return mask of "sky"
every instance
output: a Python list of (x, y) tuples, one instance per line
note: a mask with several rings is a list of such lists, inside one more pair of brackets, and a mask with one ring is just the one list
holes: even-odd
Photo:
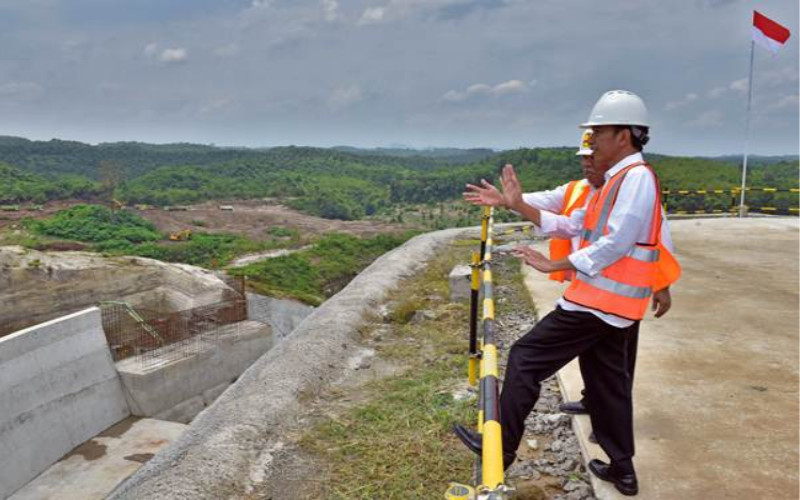
[(260, 147), (287, 145), (334, 146), (483, 147), (504, 148), (578, 145), (580, 124), (603, 91), (629, 89), (645, 99), (652, 124), (649, 151), (680, 155), (740, 154), (745, 150), (745, 118), (753, 8), (791, 29), (792, 36), (778, 56), (756, 46), (750, 152), (758, 154), (798, 154), (799, 9), (797, 0), (742, 1), (733, 0), (229, 0), (0, 0), (0, 134), (43, 140), (58, 138), (94, 143), (118, 141), (177, 142)]

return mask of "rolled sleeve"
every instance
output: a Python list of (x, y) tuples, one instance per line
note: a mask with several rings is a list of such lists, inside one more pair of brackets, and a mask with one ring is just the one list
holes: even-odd
[(543, 233), (547, 234), (551, 234), (557, 230), (559, 216), (553, 213), (545, 211), (540, 211), (540, 220), (541, 224), (540, 227)]
[(583, 222), (584, 210), (580, 209), (574, 211), (570, 216), (560, 215), (551, 212), (543, 211), (540, 212), (540, 228), (543, 233), (549, 236), (569, 239), (581, 233)]
[(595, 269), (596, 267), (589, 254), (583, 250), (579, 250), (572, 253), (567, 257), (577, 271), (588, 275), (594, 277), (599, 271)]

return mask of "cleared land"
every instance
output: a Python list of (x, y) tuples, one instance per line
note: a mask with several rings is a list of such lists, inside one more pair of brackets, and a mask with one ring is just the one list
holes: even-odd
[[(797, 218), (679, 220), (670, 223), (684, 274), (673, 290), (673, 309), (662, 319), (645, 318), (640, 336), (634, 396), (637, 453), (635, 459), (640, 482), (640, 497), (650, 499), (748, 499), (757, 498), (784, 499), (797, 498), (798, 482), (798, 222)], [(526, 281), (541, 315), (548, 313), (562, 289), (534, 271), (526, 270)], [(576, 362), (559, 372), (561, 382), (571, 400), (578, 398), (582, 383)], [(587, 416), (577, 420), (585, 449), (593, 457), (603, 457), (599, 448), (586, 441), (590, 427)], [(623, 498), (602, 481), (594, 487), (598, 498)]]
[[(225, 232), (245, 235), (256, 240), (266, 239), (268, 229), (275, 226), (297, 228), (304, 236), (340, 232), (363, 236), (370, 236), (401, 231), (407, 227), (400, 224), (369, 220), (350, 221), (332, 220), (305, 214), (282, 205), (270, 204), (263, 202), (237, 201), (235, 202), (213, 202), (188, 206), (186, 211), (166, 211), (161, 209), (145, 210), (135, 210), (138, 214), (153, 222), (160, 231), (173, 232), (189, 228), (210, 232)], [(233, 206), (233, 211), (219, 210), (220, 205)], [(202, 225), (197, 225), (197, 221), (202, 221)]]

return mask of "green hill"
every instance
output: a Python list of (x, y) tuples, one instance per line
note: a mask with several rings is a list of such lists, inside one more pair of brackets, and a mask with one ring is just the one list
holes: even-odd
[[(433, 204), (459, 199), (466, 182), (478, 182), (482, 177), (493, 181), (505, 162), (515, 164), (526, 191), (548, 189), (580, 176), (580, 167), (572, 148), (525, 148), (495, 153), (485, 149), (462, 150), (445, 148), (432, 150), (283, 147), (264, 149), (228, 148), (190, 144), (157, 145), (129, 142), (90, 145), (72, 141), (33, 141), (12, 137), (0, 137), (0, 160), (8, 163), (0, 169), (0, 197), (3, 202), (91, 197), (103, 192), (107, 198), (111, 193), (125, 202), (164, 205), (184, 204), (215, 199), (255, 199), (265, 197), (280, 198), (295, 208), (328, 218), (357, 219), (406, 205)], [(659, 174), (663, 188), (671, 190), (732, 189), (740, 184), (740, 166), (729, 159), (682, 157), (647, 154)], [(778, 156), (777, 161), (760, 157), (749, 172), (749, 186), (785, 189), (798, 187), (798, 161)], [(730, 193), (706, 198), (670, 196), (670, 207), (687, 210), (728, 208), (731, 203)], [(773, 193), (752, 197), (755, 205), (797, 206), (797, 194)]]

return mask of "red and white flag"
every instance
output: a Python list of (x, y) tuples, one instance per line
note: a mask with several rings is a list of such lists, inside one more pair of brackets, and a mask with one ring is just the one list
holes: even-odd
[(790, 31), (785, 27), (754, 10), (753, 15), (752, 37), (753, 41), (768, 50), (774, 54), (778, 52), (784, 45), (790, 36)]

